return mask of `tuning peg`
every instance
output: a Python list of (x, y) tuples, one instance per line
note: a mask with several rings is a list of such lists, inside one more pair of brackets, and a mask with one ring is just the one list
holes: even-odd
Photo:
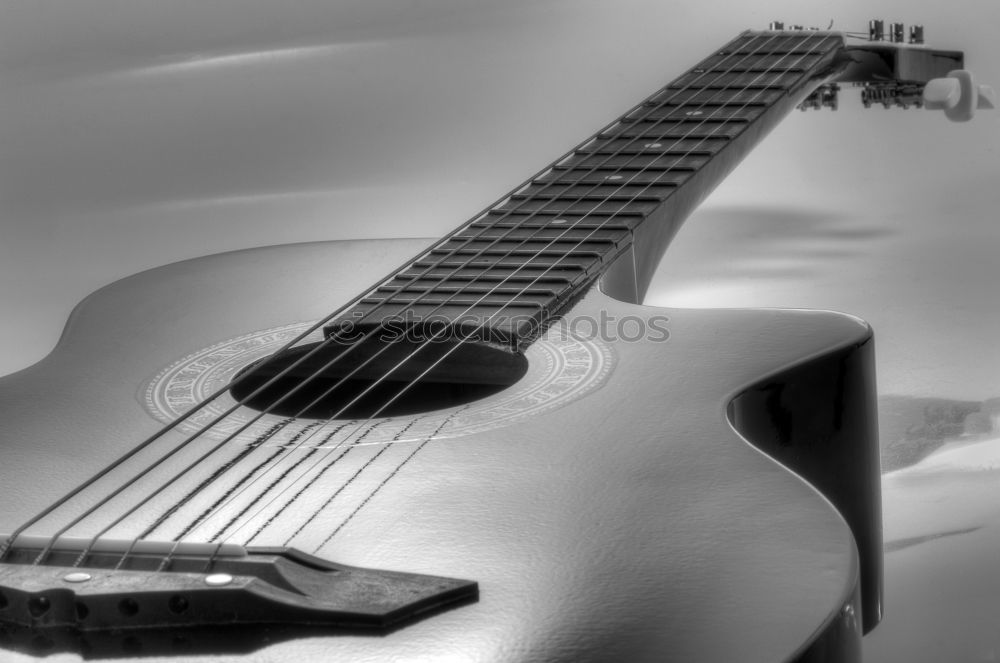
[(953, 70), (944, 78), (933, 79), (926, 84), (923, 93), (924, 107), (931, 110), (943, 110), (947, 118), (953, 121), (962, 122), (970, 120), (978, 109), (993, 109), (996, 105), (996, 95), (990, 86), (976, 84), (970, 71), (962, 70)]
[(869, 41), (880, 41), (884, 40), (884, 23), (882, 20), (874, 19), (869, 21)]

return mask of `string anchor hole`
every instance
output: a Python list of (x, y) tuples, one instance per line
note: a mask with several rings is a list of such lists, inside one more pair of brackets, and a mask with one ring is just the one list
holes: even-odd
[(133, 616), (139, 613), (139, 604), (134, 598), (124, 598), (118, 604), (118, 609), (121, 614), (125, 616)]
[(168, 602), (168, 608), (171, 613), (178, 615), (185, 613), (189, 608), (190, 605), (188, 599), (182, 595), (173, 595)]
[(75, 610), (77, 618), (80, 621), (84, 620), (88, 617), (89, 613), (89, 609), (85, 603), (79, 602), (75, 602)]
[(32, 617), (40, 617), (47, 613), (51, 607), (51, 602), (46, 596), (37, 596), (29, 599), (27, 604), (28, 610)]

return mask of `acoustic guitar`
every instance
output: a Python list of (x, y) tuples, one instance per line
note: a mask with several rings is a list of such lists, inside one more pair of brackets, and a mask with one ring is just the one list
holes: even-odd
[(438, 241), (352, 241), (288, 245), (216, 255), (156, 268), (102, 288), (77, 306), (56, 349), (40, 363), (0, 380), (0, 478), (6, 498), (0, 509), (0, 659), (31, 660), (61, 653), (99, 660), (324, 661), (850, 661), (859, 659), (861, 637), (881, 616), (881, 536), (872, 331), (863, 321), (840, 313), (780, 310), (664, 310), (640, 305), (650, 276), (681, 222), (772, 127), (794, 108), (836, 108), (839, 82), (859, 83), (865, 104), (929, 106), (961, 120), (994, 102), (962, 67), (962, 53), (925, 48), (919, 29), (904, 43), (901, 27), (872, 23), (869, 39), (796, 27), (744, 32)]

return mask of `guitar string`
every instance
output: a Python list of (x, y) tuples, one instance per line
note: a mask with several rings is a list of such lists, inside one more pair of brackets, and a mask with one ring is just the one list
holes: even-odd
[[(607, 162), (616, 157), (621, 155), (622, 149), (620, 149), (613, 153), (603, 160), (601, 160), (595, 165), (591, 167), (589, 171), (587, 171), (587, 175), (597, 172), (606, 166)], [(732, 71), (739, 63), (755, 54), (763, 47), (763, 43), (756, 50), (749, 54), (744, 55), (727, 70), (716, 76), (712, 81), (713, 82), (726, 75)], [(692, 89), (690, 84), (686, 87), (682, 88), (678, 90), (673, 90), (673, 95), (661, 100), (660, 103), (665, 104), (669, 102), (675, 98), (679, 93)], [(740, 46), (745, 48), (745, 47), (750, 44), (755, 40), (764, 39), (765, 44), (771, 41), (774, 37), (770, 37), (766, 38), (760, 37), (755, 36), (746, 42), (747, 43)], [(646, 102), (644, 101), (630, 110), (626, 115), (633, 115), (637, 111), (641, 111)], [(644, 118), (648, 118), (651, 114), (656, 112), (659, 109), (655, 107), (645, 109)], [(745, 37), (741, 37), (734, 40), (728, 44), (727, 43), (722, 49), (728, 48)], [(585, 196), (595, 189), (599, 186), (599, 184), (592, 187), (587, 193), (582, 196), (575, 202), (579, 202), (583, 200)], [(317, 463), (320, 463), (324, 461), (326, 457), (335, 452), (337, 449), (336, 447), (330, 451), (328, 455), (321, 459), (317, 460)], [(668, 122), (675, 118), (662, 118), (655, 123), (657, 124), (664, 122)], [(699, 74), (695, 77), (695, 82), (705, 77), (707, 72)], [(604, 131), (609, 129), (614, 126), (617, 122), (617, 120), (606, 126)], [(583, 143), (581, 143), (581, 147), (590, 144), (594, 139), (589, 139)], [(663, 95), (664, 90), (661, 90), (653, 95), (654, 97)], [(479, 215), (469, 224), (474, 223), (483, 216)], [(681, 143), (688, 136), (683, 136), (678, 142), (677, 144)], [(339, 385), (333, 385), (329, 391), (336, 389)], [(641, 155), (634, 155), (632, 159), (629, 160), (630, 162), (636, 158), (637, 158)], [(463, 228), (458, 231), (459, 233), (466, 229), (468, 226), (467, 224), (466, 228)], [(321, 400), (326, 394), (320, 396), (317, 400)], [(634, 139), (636, 140), (630, 141), (630, 143), (635, 142), (640, 139)], [(246, 486), (244, 490), (250, 489), (250, 486)], [(507, 234), (502, 235), (500, 239), (503, 239)], [(304, 444), (308, 441), (303, 439), (302, 444)], [(565, 158), (561, 158), (559, 163), (565, 160)], [(528, 240), (532, 239), (534, 235), (528, 237)], [(238, 495), (233, 495), (234, 500)], [(720, 66), (724, 63), (720, 63), (716, 66)], [(519, 190), (523, 188), (523, 186), (516, 189)], [(623, 165), (627, 167), (629, 163)], [(564, 200), (557, 202), (566, 202)], [(339, 416), (339, 413), (333, 417)], [(312, 406), (310, 404), (307, 408)], [(314, 434), (317, 432), (319, 431), (315, 431)], [(350, 450), (350, 447), (347, 449)], [(544, 173), (545, 171), (541, 171)]]
[[(233, 489), (227, 492), (194, 520), (189, 523), (180, 533), (173, 538), (173, 545), (168, 553), (161, 562), (158, 571), (165, 570), (170, 564), (173, 557), (184, 538), (217, 510), (222, 502), (227, 501)], [(305, 463), (319, 449), (311, 449), (298, 460), (298, 461), (285, 469), (272, 483), (277, 483), (282, 481), (301, 464)], [(325, 436), (322, 442), (324, 444), (347, 425), (347, 423), (336, 427)]]
[[(242, 376), (210, 395), (179, 417), (90, 478), (13, 531), (0, 545), (0, 562), (4, 559), (14, 541), (28, 528), (47, 516), (134, 456), (181, 423), (205, 407), (246, 377)], [(167, 457), (184, 447), (199, 435), (212, 428), (244, 404), (291, 372), (325, 346), (340, 339), (335, 334), (252, 392), (238, 401), (175, 448)], [(302, 341), (322, 326), (356, 305), (358, 301), (375, 289), (371, 289), (314, 324), (274, 353), (272, 357), (279, 356)], [(436, 264), (432, 264), (423, 271), (397, 287), (387, 300), (433, 271), (443, 262), (443, 258)], [(376, 288), (391, 280), (393, 276), (410, 267), (415, 260), (411, 258), (379, 282)], [(428, 255), (434, 250), (452, 239), (454, 233), (446, 236), (426, 249), (423, 255)], [(451, 275), (457, 273), (470, 264), (487, 249), (483, 249), (452, 271)], [(68, 529), (80, 521), (76, 521), (56, 534), (51, 539), (52, 545)], [(478, 235), (464, 239), (462, 246), (469, 244), (486, 233), (482, 232)], [(40, 553), (38, 563), (48, 554), (51, 546)], [(121, 487), (122, 491), (143, 476), (143, 474), (133, 478), (132, 482)], [(97, 506), (102, 506), (121, 491), (109, 496)], [(491, 207), (495, 207), (512, 194), (507, 194)], [(519, 227), (513, 227), (506, 235), (513, 235)], [(370, 316), (378, 306), (365, 313)], [(442, 277), (441, 282), (446, 281), (449, 276)], [(319, 372), (327, 369), (329, 365), (322, 367)], [(499, 237), (495, 243), (503, 240)], [(507, 212), (506, 217), (514, 212)], [(258, 418), (266, 413), (262, 412)]]
[[(715, 77), (712, 81), (714, 83), (715, 81), (728, 74), (741, 62), (754, 55), (764, 47), (761, 44), (757, 49), (749, 54), (746, 54), (742, 57), (727, 70)], [(595, 166), (591, 168), (588, 174), (596, 172), (605, 166), (608, 161), (622, 155), (622, 148), (613, 153), (606, 159), (600, 162)], [(681, 92), (693, 89), (689, 84), (687, 87), (682, 88), (679, 90), (673, 90), (674, 94), (660, 101), (661, 104), (665, 104), (672, 100)], [(670, 122), (679, 118), (671, 117), (663, 117), (656, 121), (654, 125), (666, 122)], [(629, 161), (622, 165), (621, 168), (628, 167), (633, 160), (641, 156), (652, 154), (648, 152), (644, 155), (637, 154), (632, 156)], [(642, 109), (646, 102), (645, 101), (631, 110), (625, 115), (632, 115), (634, 120), (634, 111)], [(654, 107), (646, 110), (645, 114), (645, 118), (648, 118), (651, 113), (656, 112), (659, 108)], [(317, 464), (322, 462), (331, 454), (337, 450), (336, 446), (333, 450), (332, 448), (325, 457), (317, 460)], [(744, 48), (750, 44), (756, 39), (760, 39), (760, 37), (753, 37), (740, 47)], [(699, 80), (705, 76), (705, 73), (695, 75), (695, 81)], [(665, 90), (660, 90), (652, 96), (655, 97), (662, 96)], [(632, 140), (628, 141), (626, 147), (630, 144), (644, 139), (637, 138)], [(681, 138), (675, 145), (681, 143), (690, 136), (689, 135), (683, 136)], [(729, 44), (725, 45), (723, 49), (730, 47), (734, 43), (740, 40), (739, 38)], [(586, 142), (580, 145), (588, 145), (593, 142), (593, 139), (588, 139)], [(765, 38), (765, 44), (771, 41), (773, 37)], [(608, 125), (608, 130), (618, 122), (616, 121)], [(711, 99), (705, 101), (702, 105), (703, 106), (713, 100)], [(689, 155), (685, 155), (677, 160), (679, 161)], [(717, 63), (716, 67), (720, 66), (724, 63)], [(644, 140), (651, 140), (651, 138), (647, 136)], [(558, 163), (564, 161), (564, 158), (557, 162)], [(642, 170), (637, 175), (641, 175)], [(565, 202), (565, 200), (561, 200), (560, 202)], [(666, 91), (670, 91), (668, 87)], [(696, 127), (704, 123), (700, 123)], [(582, 196), (579, 200), (583, 200)], [(583, 241), (587, 241), (585, 237)], [(335, 419), (338, 415), (334, 415)], [(276, 498), (281, 496), (279, 494)], [(623, 187), (619, 187), (620, 190)], [(644, 172), (645, 168), (642, 169)], [(528, 287), (530, 287), (530, 283)], [(348, 450), (350, 450), (349, 446)]]
[[(272, 488), (282, 482), (288, 474), (306, 461), (315, 449), (306, 453), (303, 457), (275, 479), (237, 514), (233, 516), (213, 535), (213, 539), (220, 536), (244, 515), (248, 511), (254, 507)], [(167, 568), (181, 544), (183, 535), (174, 538), (174, 543), (161, 563), (159, 570)], [(209, 555), (205, 565), (206, 572), (210, 569), (223, 546), (215, 546)], [(384, 421), (376, 421), (363, 433), (359, 436), (359, 441), (371, 434), (375, 429), (385, 423)], [(392, 440), (397, 440), (422, 417), (416, 417), (400, 431), (395, 434)], [(306, 468), (306, 475), (315, 468), (315, 464)], [(330, 466), (326, 466), (320, 473), (317, 478), (328, 470)], [(338, 426), (337, 430), (345, 428), (348, 424)], [(126, 559), (123, 555), (122, 560)]]
[[(106, 528), (100, 533), (99, 533), (97, 537), (94, 537), (94, 541), (95, 540), (105, 532), (112, 526), (120, 522), (120, 520), (129, 515), (137, 508), (142, 504), (145, 504), (150, 499), (161, 491), (158, 491), (152, 495), (148, 496), (145, 500), (135, 507), (130, 511), (123, 515), (124, 516), (113, 523), (112, 524), (112, 525), (107, 528)], [(197, 464), (204, 460), (207, 456), (215, 451), (215, 449), (214, 449), (209, 452), (198, 459), (195, 464)], [(594, 172), (600, 168), (601, 164), (598, 165), (591, 169), (591, 172)], [(85, 550), (81, 555), (81, 559), (86, 556), (86, 555), (89, 550)], [(246, 428), (246, 426), (242, 427), (241, 428), (237, 433), (240, 432)], [(651, 109), (646, 113), (650, 113), (656, 110), (657, 109)], [(675, 92), (675, 96), (681, 92), (684, 90), (680, 90), (680, 91)], [(330, 389), (334, 389), (338, 386), (336, 385)], [(234, 434), (229, 437), (231, 438), (236, 435), (235, 434), (234, 432)], [(265, 413), (261, 413), (258, 417), (263, 415)], [(739, 37), (738, 39), (733, 41), (739, 41)], [(503, 282), (502, 281), (501, 284), (497, 284), (501, 286)], [(326, 369), (321, 369), (321, 371)], [(613, 157), (609, 157), (609, 159), (611, 158)], [(89, 514), (85, 514), (83, 515), (87, 515)], [(756, 39), (756, 36), (755, 38), (752, 39)], [(726, 45), (729, 46), (729, 44)], [(523, 240), (526, 241), (528, 240)], [(346, 376), (349, 377), (351, 376)], [(96, 505), (99, 506), (101, 505)]]
[[(750, 100), (744, 104), (744, 108), (747, 105), (749, 105), (750, 101), (752, 101), (761, 93), (758, 93), (754, 95), (755, 96), (751, 98), (751, 100)], [(708, 137), (703, 137), (702, 141), (698, 141), (700, 142), (704, 142), (704, 139)]]
[[(0, 562), (5, 558), (11, 546), (24, 531), (46, 517), (145, 449), (168, 432), (204, 408), (242, 380), (245, 376), (211, 394), (196, 405), (88, 479), (11, 532), (0, 545)], [(328, 343), (336, 340), (335, 335), (292, 364), (216, 417), (193, 436), (182, 442), (176, 449), (184, 447), (197, 435), (213, 427), (240, 407), (299, 366)], [(355, 300), (351, 301), (311, 326), (276, 352), (274, 356), (282, 354), (303, 340), (318, 329), (351, 308), (368, 293), (364, 293)], [(399, 286), (393, 296), (435, 269), (437, 265), (432, 264), (421, 273)], [(380, 285), (391, 280), (393, 276), (410, 267), (414, 261), (410, 259), (378, 283)], [(452, 238), (450, 233), (424, 251), (426, 255)], [(465, 263), (454, 270), (453, 275), (477, 258), (477, 254), (469, 258)], [(497, 207), (513, 193), (513, 191), (494, 203), (491, 208)], [(469, 244), (477, 238), (472, 236), (462, 244)], [(61, 532), (52, 537), (53, 542), (61, 536)], [(44, 558), (48, 551), (44, 549), (39, 558)], [(507, 234), (512, 234), (519, 228), (515, 226)], [(508, 217), (513, 210), (503, 216)]]
[[(4, 560), (14, 542), (26, 530), (46, 517), (145, 449), (248, 377), (244, 375), (214, 392), (112, 462), (15, 529), (0, 544), (0, 563)], [(294, 370), (326, 345), (339, 339), (335, 334), (318, 346), (220, 414), (195, 434), (200, 434), (215, 426), (244, 404), (255, 397)], [(360, 299), (373, 292), (373, 288), (318, 321), (273, 353), (272, 358), (281, 355), (304, 340), (321, 327), (355, 306)], [(390, 297), (434, 271), (444, 259), (430, 265), (423, 271), (397, 287)], [(416, 261), (410, 258), (377, 283), (376, 288), (392, 280), (394, 276), (409, 268)], [(451, 233), (436, 241), (424, 251), (424, 256), (451, 240), (455, 233)], [(468, 259), (449, 275), (442, 278), (442, 282), (474, 261), (482, 251)], [(493, 203), (488, 210), (497, 207), (515, 192), (511, 191)], [(472, 242), (485, 233), (464, 239), (463, 246)], [(513, 234), (521, 224), (509, 229), (505, 235)], [(515, 210), (506, 211), (502, 218), (508, 218)], [(366, 316), (374, 312), (381, 304), (366, 312)], [(194, 438), (189, 438), (179, 445), (183, 446)], [(59, 533), (52, 538), (58, 539)]]
[[(433, 432), (426, 437), (370, 492), (324, 540), (315, 550), (319, 550), (324, 546), (351, 521), (356, 514), (393, 478), (400, 472), (402, 468), (436, 436), (455, 417), (463, 410), (459, 409), (447, 416), (436, 428)], [(305, 526), (304, 524), (295, 534), (287, 539), (284, 545), (288, 544)], [(324, 506), (325, 507), (332, 501), (332, 497)]]
[[(281, 457), (290, 449), (298, 449), (298, 443), (302, 438), (302, 432), (295, 435), (287, 442), (279, 446), (275, 453), (259, 463), (236, 484), (228, 489), (223, 495), (205, 509), (193, 520), (188, 523), (180, 533), (172, 539), (176, 541), (181, 540), (224, 505), (229, 503), (229, 498), (237, 492), (241, 493), (245, 491), (245, 483), (251, 480), (255, 482), (267, 472), (274, 464), (276, 460)], [(289, 467), (278, 477), (277, 481), (281, 480), (318, 450), (311, 447), (310, 451)], [(320, 445), (325, 445), (335, 435), (348, 426), (350, 422), (346, 422), (325, 433), (320, 441)], [(139, 535), (140, 539), (147, 538), (153, 531)]]
[[(344, 520), (340, 522), (320, 544), (313, 549), (317, 552), (330, 542), (335, 535), (340, 532), (361, 509), (387, 484), (389, 479), (396, 475), (403, 465), (407, 464), (432, 438), (428, 438), (424, 441), (394, 469), (390, 475), (377, 485), (371, 492)], [(742, 105), (740, 109), (744, 109), (765, 90), (759, 90), (753, 97)], [(754, 81), (762, 77), (767, 73), (771, 73), (776, 69), (772, 68), (771, 72), (766, 72), (753, 80), (742, 92), (749, 90)], [(403, 391), (410, 388), (413, 384), (409, 384)], [(285, 543), (285, 546), (291, 541), (290, 537)], [(698, 143), (704, 142), (704, 137)], [(802, 57), (795, 61), (800, 61)], [(652, 185), (648, 184), (646, 188)]]
[[(707, 100), (706, 101), (705, 103), (707, 103), (713, 100), (716, 95), (717, 97), (719, 93), (716, 93), (718, 94), (714, 95)], [(414, 379), (414, 383), (419, 382), (419, 376), (415, 381)], [(473, 332), (469, 332), (471, 333), (467, 336), (471, 337), (472, 333), (475, 333)], [(678, 159), (678, 162), (682, 159), (685, 157), (680, 157), (682, 158)], [(750, 103), (748, 101), (747, 104), (744, 104), (744, 107)], [(526, 286), (526, 289), (530, 287), (531, 284), (528, 285), (530, 286)], [(756, 81), (756, 78), (755, 78), (753, 82), (752, 83)], [(704, 142), (704, 139), (701, 141), (699, 142)], [(657, 96), (659, 96), (660, 93), (659, 92)], [(760, 95), (755, 95), (755, 97), (758, 96)], [(699, 125), (701, 124), (703, 123), (699, 123)], [(757, 77), (758, 79), (759, 77), (759, 76)], [(645, 170), (645, 169), (646, 168), (642, 169)], [(636, 178), (631, 178), (634, 179)], [(372, 415), (375, 416), (377, 415)]]
[[(245, 445), (230, 459), (218, 467), (189, 492), (196, 493), (217, 480), (224, 474), (250, 455), (268, 440), (272, 438), (280, 429), (295, 421), (295, 417), (288, 417), (282, 421), (280, 425), (273, 426), (263, 434), (254, 439), (251, 443)], [(151, 524), (135, 538), (144, 539), (170, 518), (183, 504), (185, 500), (180, 500), (167, 509)], [(320, 424), (320, 422), (316, 422), (307, 425), (293, 435), (292, 441), (295, 441)], [(244, 482), (250, 479), (257, 470), (256, 468), (242, 477), (239, 481)]]
[[(103, 478), (146, 449), (169, 432), (249, 377), (245, 374), (237, 377), (230, 383), (220, 388), (180, 415), (80, 484), (17, 527), (0, 544), (0, 562), (4, 561), (18, 537), (33, 525), (38, 523)], [(332, 337), (288, 366), (245, 397), (236, 400), (234, 404), (200, 429), (197, 435), (215, 426), (250, 400), (293, 371), (336, 337)], [(312, 324), (276, 351), (272, 356), (281, 356), (322, 327), (352, 308), (365, 293)], [(451, 236), (445, 236), (431, 245), (426, 251), (430, 251), (448, 242)], [(408, 259), (386, 278), (409, 267), (413, 259)], [(193, 437), (182, 442), (181, 446), (191, 441)], [(419, 279), (419, 275), (411, 279), (410, 283)], [(434, 267), (429, 267), (424, 273), (431, 271)], [(53, 540), (57, 539), (59, 535), (54, 535)]]
[[(760, 75), (756, 77), (755, 78), (745, 89), (740, 91), (740, 92), (744, 92), (747, 90), (751, 89), (758, 79), (770, 73), (774, 73), (772, 72), (776, 70), (773, 67), (772, 69), (767, 71)], [(415, 384), (419, 381), (420, 377), (418, 375), (418, 378), (414, 380), (406, 387), (392, 399), (393, 401), (394, 400), (403, 394), (407, 389), (411, 388), (413, 384)], [(755, 98), (760, 95), (761, 91), (754, 95), (755, 96), (743, 104), (743, 106), (741, 106), (741, 109), (745, 108), (751, 103), (752, 103)], [(714, 100), (716, 96), (720, 93), (717, 93), (711, 97), (707, 100), (702, 105), (709, 103), (713, 100)], [(634, 177), (630, 179), (630, 181), (634, 180), (639, 175), (647, 169), (643, 168)], [(474, 335), (477, 330), (474, 330), (468, 334), (464, 340), (466, 340), (472, 336)], [(699, 142), (699, 144), (705, 140), (709, 137), (710, 137), (714, 134), (709, 134), (709, 136), (703, 137)], [(382, 409), (383, 409), (393, 402), (391, 401), (382, 407)], [(684, 155), (684, 156), (678, 158), (678, 162), (687, 156), (688, 155)], [(683, 138), (682, 139), (690, 137), (690, 136), (693, 132), (693, 131)], [(372, 415), (373, 417), (378, 415), (381, 411), (381, 410)], [(697, 126), (701, 126), (704, 122), (700, 122), (696, 127), (697, 129)], [(532, 284), (530, 284), (524, 289), (527, 289)], [(433, 364), (428, 370), (428, 371), (433, 368)], [(651, 183), (645, 188), (647, 188), (653, 184)], [(383, 485), (385, 484), (380, 484), (379, 489)], [(657, 93), (657, 94), (653, 96), (657, 96), (661, 93)], [(249, 520), (244, 523), (244, 525), (250, 521)], [(439, 361), (443, 360), (443, 358), (442, 357)], [(254, 534), (259, 534), (259, 531)], [(580, 241), (585, 241), (586, 237), (585, 239)], [(638, 194), (636, 195), (642, 195), (640, 194), (642, 193)], [(320, 461), (322, 460), (318, 461), (316, 462), (322, 462)], [(260, 513), (260, 510), (257, 512)], [(367, 498), (365, 501), (367, 502)], [(425, 373), (427, 372), (426, 370)], [(288, 489), (287, 487), (286, 490)], [(274, 501), (273, 499), (272, 502)], [(255, 516), (257, 515), (256, 513)], [(287, 540), (286, 543), (288, 542)]]
[[(0, 544), (0, 563), (5, 559), (15, 541), (26, 530), (52, 513), (104, 477), (147, 448), (159, 439), (247, 378), (244, 374), (236, 378), (230, 383), (220, 388), (122, 455), (12, 531)], [(197, 432), (196, 436), (213, 427), (256, 396), (290, 373), (329, 343), (337, 340), (335, 334), (268, 380), (248, 395), (240, 399)], [(319, 329), (356, 305), (359, 300), (371, 293), (373, 289), (364, 293), (313, 324), (275, 352), (272, 357), (282, 355)], [(422, 272), (398, 287), (393, 296), (435, 269), (437, 265), (432, 264)], [(412, 264), (412, 258), (407, 260), (377, 283), (383, 284)], [(426, 254), (445, 244), (453, 237), (449, 233), (424, 250)], [(455, 271), (459, 270), (477, 258), (473, 256)], [(477, 237), (469, 237), (463, 245), (470, 243)], [(181, 442), (182, 447), (191, 441), (193, 437)], [(48, 550), (44, 550), (39, 557), (44, 557)], [(52, 538), (57, 539), (60, 533)]]
[[(393, 436), (391, 442), (381, 445), (380, 449), (335, 490), (329, 496), (306, 520), (301, 523), (288, 540), (290, 540), (300, 532), (337, 497), (344, 491), (348, 489), (353, 482), (384, 453), (393, 446), (393, 443), (398, 441), (421, 419), (426, 417), (415, 417)], [(333, 464), (322, 467), (321, 471), (315, 478), (300, 489), (299, 493), (295, 495), (289, 503), (293, 502), (314, 484)], [(468, 408), (467, 404), (450, 413), (431, 435), (430, 438), (438, 433), (444, 425), (452, 420), (458, 414)], [(267, 520), (247, 541), (249, 543), (275, 519), (282, 514), (284, 510), (280, 510)], [(222, 530), (208, 540), (215, 541), (221, 537)], [(235, 518), (230, 524), (236, 522)]]
[[(212, 536), (208, 537), (209, 541), (213, 541), (221, 536), (241, 518), (264, 498), (270, 490), (280, 484), (287, 474), (285, 473), (274, 480), (245, 507), (214, 533)], [(370, 435), (376, 428), (385, 423), (384, 421), (371, 423), (356, 439), (355, 444), (360, 443)], [(324, 467), (302, 490), (306, 490), (309, 487), (332, 467), (332, 463)], [(405, 426), (403, 430), (394, 435), (393, 440), (398, 440), (404, 432), (408, 431), (421, 417), (416, 417)], [(301, 476), (307, 475), (319, 465), (315, 461), (312, 465), (308, 465)], [(348, 447), (337, 459), (341, 458), (353, 447)], [(295, 463), (292, 468), (296, 468), (301, 463)], [(345, 424), (344, 429), (351, 424)]]
[(634, 142), (634, 141), (633, 140), (633, 142)]
[[(154, 497), (163, 490), (167, 486), (162, 486), (162, 487), (150, 495), (139, 504), (134, 507), (129, 511), (125, 513), (105, 528), (105, 529), (98, 533), (97, 537), (95, 539), (101, 536), (105, 532), (112, 527), (129, 515), (141, 506), (147, 502)], [(344, 407), (344, 411), (359, 400), (369, 392), (379, 383), (377, 382), (366, 389), (353, 400)], [(187, 471), (188, 471), (199, 464), (204, 460), (205, 456), (198, 459), (193, 463), (188, 466), (182, 474)], [(390, 375), (400, 366), (406, 363), (412, 356), (408, 357), (402, 361), (395, 367), (389, 371), (386, 375)], [(331, 391), (339, 386), (339, 383), (332, 386), (328, 392)], [(487, 297), (490, 293), (486, 293), (488, 294), (481, 297), (479, 301), (481, 301)], [(131, 545), (126, 552), (126, 556), (131, 550), (132, 546)], [(656, 109), (651, 109), (647, 111), (647, 115), (655, 110)], [(498, 287), (503, 284), (506, 280), (506, 279), (496, 286), (494, 288)], [(334, 418), (338, 416), (343, 412), (335, 414)], [(592, 172), (598, 169), (596, 168), (591, 168)], [(322, 394), (317, 400), (319, 400), (323, 398)], [(681, 92), (675, 92), (674, 95), (675, 96)], [(531, 284), (530, 284), (524, 289), (530, 288)], [(358, 426), (359, 430), (364, 424)], [(308, 409), (311, 405), (305, 407), (305, 409)], [(81, 557), (85, 556), (86, 550)], [(428, 345), (433, 339), (432, 337), (431, 341), (428, 341)], [(614, 157), (612, 155), (609, 159)], [(313, 433), (318, 432), (317, 430)], [(737, 39), (733, 41), (738, 41)], [(690, 89), (690, 86), (687, 87)], [(477, 304), (480, 302), (476, 302)], [(316, 462), (322, 462), (321, 461)]]
[[(468, 340), (476, 330), (473, 330), (473, 332), (470, 332), (463, 341), (466, 340)], [(525, 291), (533, 285), (534, 281), (533, 282), (529, 284), (529, 285), (522, 289), (522, 292)], [(424, 374), (426, 374), (427, 371), (425, 371), (425, 373), (420, 376), (414, 381), (414, 383), (419, 382), (420, 378), (423, 377)], [(634, 179), (639, 175), (636, 175), (629, 179), (629, 181), (635, 180)], [(760, 95), (760, 92), (756, 93), (753, 98), (755, 98)], [(204, 457), (200, 459), (195, 463), (200, 463), (204, 458)], [(716, 96), (720, 93), (716, 93), (716, 95), (714, 95), (708, 100), (710, 100)], [(684, 157), (680, 157), (677, 161), (677, 162), (681, 161)], [(483, 299), (485, 299), (485, 295), (484, 297), (480, 298), (480, 302)], [(392, 373), (393, 372), (391, 369), (390, 371), (387, 375)], [(410, 387), (408, 387), (402, 391), (404, 391), (404, 392)], [(698, 141), (700, 142), (704, 142), (704, 138), (703, 137), (702, 141)], [(749, 104), (744, 104), (744, 108), (747, 105)], [(490, 319), (492, 319), (492, 317), (496, 317), (492, 315)], [(431, 341), (435, 338), (433, 337), (432, 337)], [(440, 363), (439, 362), (435, 362), (435, 364), (436, 366), (436, 363)], [(648, 188), (649, 185), (648, 184), (646, 188)], [(759, 78), (760, 78), (760, 76), (756, 77)], [(537, 281), (537, 278), (534, 280)], [(454, 351), (454, 347), (453, 350), (451, 351)], [(450, 351), (449, 353), (446, 354), (450, 354)], [(381, 411), (380, 409), (379, 414)], [(477, 304), (479, 303), (477, 302), (476, 302)], [(444, 331), (443, 329), (442, 332)], [(430, 342), (429, 340), (428, 343)], [(442, 359), (443, 361), (443, 356)], [(430, 369), (427, 370), (429, 371)], [(643, 170), (645, 170), (644, 168)], [(593, 234), (592, 232), (591, 234)], [(395, 370), (394, 368), (393, 370)], [(395, 400), (394, 398), (393, 400)], [(471, 311), (471, 308), (470, 309)], [(426, 344), (425, 345), (426, 347)]]

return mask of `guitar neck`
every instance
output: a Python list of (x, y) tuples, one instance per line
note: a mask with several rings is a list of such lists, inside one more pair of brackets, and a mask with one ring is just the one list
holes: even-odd
[(678, 78), (657, 91), (375, 286), (325, 331), (334, 335), (344, 320), (363, 320), (372, 325), (394, 320), (442, 320), (461, 328), (481, 328), (489, 340), (520, 349), (532, 341), (603, 275), (607, 291), (625, 301), (640, 301), (662, 253), (685, 217), (793, 107), (833, 73), (845, 40), (841, 34), (824, 32), (747, 32), (740, 35)]

